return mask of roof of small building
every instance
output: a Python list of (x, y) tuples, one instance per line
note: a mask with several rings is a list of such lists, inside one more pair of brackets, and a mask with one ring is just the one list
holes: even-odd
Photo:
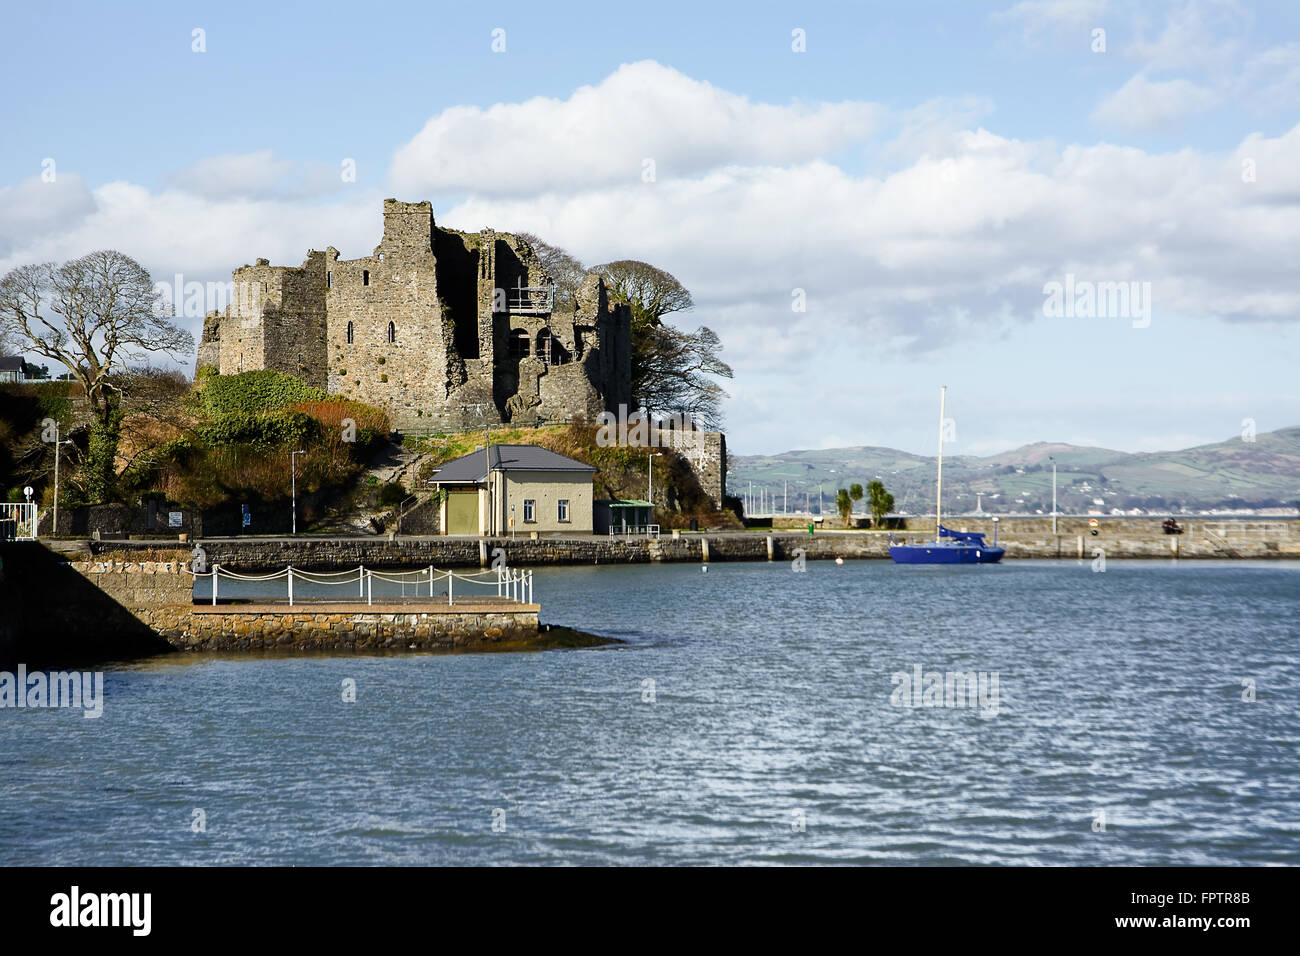
[(0, 371), (22, 371), (24, 367), (24, 362), (22, 356), (0, 356)]
[[(594, 467), (535, 445), (519, 445), (502, 444), (489, 446), (492, 470), (515, 471), (596, 472)], [(479, 447), (476, 451), (445, 463), (433, 472), (430, 480), (435, 483), (476, 483), (485, 481), (486, 464), (483, 448)]]

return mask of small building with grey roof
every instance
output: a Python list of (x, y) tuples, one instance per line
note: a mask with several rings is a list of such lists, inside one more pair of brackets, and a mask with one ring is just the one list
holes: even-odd
[(442, 464), (431, 475), (428, 484), (446, 493), (440, 505), (440, 526), (444, 535), (508, 535), (512, 533), (591, 534), (593, 530), (593, 480), (597, 468), (535, 445), (498, 444), (488, 446)]

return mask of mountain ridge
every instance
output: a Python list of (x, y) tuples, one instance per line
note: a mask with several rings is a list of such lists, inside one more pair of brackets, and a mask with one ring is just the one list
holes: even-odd
[[(1101, 513), (1182, 510), (1243, 510), (1300, 506), (1300, 425), (1172, 451), (1130, 453), (1101, 447), (1039, 441), (990, 456), (944, 456), (944, 511), (980, 508), (991, 513), (1035, 513), (1051, 509), (1051, 456), (1057, 460), (1057, 510)], [(759, 488), (779, 504), (788, 493), (789, 510), (804, 510), (804, 501), (816, 513), (819, 485), (824, 511), (831, 512), (837, 488), (880, 479), (894, 496), (900, 513), (932, 511), (935, 491), (935, 458), (880, 446), (864, 445), (829, 449), (797, 449), (773, 455), (731, 456), (728, 477), (729, 492), (748, 499), (752, 481), (754, 488), (752, 513), (757, 509)]]

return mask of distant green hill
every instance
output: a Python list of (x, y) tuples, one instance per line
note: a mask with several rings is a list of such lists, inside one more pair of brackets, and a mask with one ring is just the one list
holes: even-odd
[[(962, 456), (944, 457), (944, 509), (953, 512), (974, 511), (979, 500), (984, 510), (996, 513), (1031, 513), (1051, 510), (1051, 455), (1057, 460), (1058, 510), (1074, 513), (1120, 509), (1195, 511), (1213, 509), (1295, 506), (1300, 499), (1300, 426), (1257, 435), (1253, 443), (1238, 438), (1179, 451), (1130, 454), (1109, 449), (1040, 442), (988, 457)], [(935, 459), (886, 448), (855, 447), (817, 450), (798, 450), (770, 456), (731, 456), (727, 490), (743, 497), (752, 485), (771, 493), (780, 512), (783, 490), (788, 482), (789, 511), (803, 511), (806, 499), (815, 513), (820, 485), (826, 513), (831, 513), (836, 489), (879, 479), (895, 497), (898, 512), (934, 512)]]

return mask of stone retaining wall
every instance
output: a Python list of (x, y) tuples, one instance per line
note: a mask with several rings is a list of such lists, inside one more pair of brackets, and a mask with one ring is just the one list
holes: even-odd
[(183, 561), (112, 561), (72, 561), (69, 567), (174, 649), (187, 651), (282, 650), (447, 649), (533, 640), (539, 635), (538, 605), (491, 606), (470, 603), (449, 607), (445, 605), (380, 604), (363, 606), (344, 604), (314, 604), (291, 608), (284, 605), (194, 605), (192, 596), (194, 579)]
[(377, 607), (361, 610), (334, 605), (288, 610), (281, 607), (229, 608), (219, 606), (212, 608), (194, 607), (185, 633), (173, 642), (180, 649), (192, 651), (293, 650), (451, 649), (511, 642), (525, 642), (539, 636), (538, 606), (531, 605), (509, 610), (477, 610), (469, 608), (449, 613), (446, 608), (431, 612)]

